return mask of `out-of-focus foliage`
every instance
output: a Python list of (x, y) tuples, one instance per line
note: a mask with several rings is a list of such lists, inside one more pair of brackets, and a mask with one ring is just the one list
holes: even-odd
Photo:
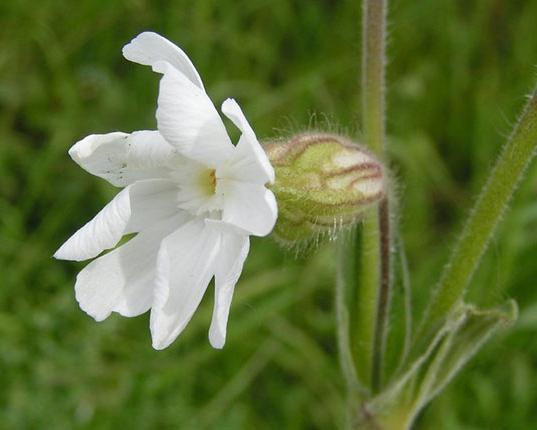
[[(72, 143), (89, 133), (153, 128), (158, 79), (149, 69), (128, 63), (120, 55), (121, 46), (142, 30), (152, 29), (175, 41), (191, 55), (214, 101), (237, 97), (259, 136), (268, 138), (313, 127), (359, 135), (359, 91), (360, 0), (323, 1), (289, 0), (199, 0), (195, 1), (101, 0), (2, 0), (0, 10), (0, 428), (265, 429), (332, 429), (341, 426), (344, 407), (342, 383), (337, 364), (333, 308), (333, 253), (330, 244), (297, 259), (293, 252), (283, 252), (270, 240), (256, 240), (235, 297), (230, 320), (228, 344), (222, 352), (211, 349), (206, 338), (213, 296), (208, 294), (201, 309), (179, 340), (164, 352), (151, 350), (147, 316), (129, 320), (115, 316), (98, 325), (78, 309), (72, 289), (79, 264), (54, 261), (50, 256), (62, 242), (116, 193), (112, 187), (80, 170), (65, 154)], [(417, 309), (423, 303), (461, 223), (537, 76), (536, 1), (392, 0), (390, 13), (389, 128), (392, 162), (401, 202), (399, 218), (406, 242)], [(441, 397), (421, 416), (416, 429), (534, 429), (537, 418), (537, 288), (537, 167), (533, 166), (476, 278), (472, 298), (482, 306), (512, 297), (520, 301), (521, 319), (515, 328), (490, 342)]]

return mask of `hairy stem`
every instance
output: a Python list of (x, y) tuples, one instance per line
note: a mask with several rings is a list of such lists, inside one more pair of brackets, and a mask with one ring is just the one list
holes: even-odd
[[(357, 306), (357, 328), (359, 342), (358, 373), (375, 392), (381, 384), (382, 364), (387, 325), (388, 311), (390, 300), (390, 238), (388, 201), (384, 201), (379, 206), (378, 211), (369, 213), (363, 224), (360, 287)], [(363, 34), (362, 79), (362, 103), (364, 136), (365, 144), (383, 159), (385, 139), (385, 41), (387, 0), (363, 0)]]
[(470, 215), (449, 261), (445, 268), (438, 285), (422, 321), (421, 333), (435, 328), (462, 299), (482, 256), (486, 250), (507, 207), (527, 167), (537, 151), (537, 90), (530, 99), (493, 169)]
[(391, 274), (390, 261), (391, 257), (390, 228), (390, 211), (388, 198), (385, 198), (379, 205), (380, 248), (381, 256), (381, 268), (380, 289), (378, 293), (378, 298), (373, 353), (372, 386), (374, 391), (378, 391), (382, 383), (382, 367), (384, 360), (384, 354), (388, 329), (390, 303), (391, 299)]
[(385, 143), (385, 40), (387, 0), (363, 0), (362, 29), (362, 41), (363, 45), (362, 56), (362, 101), (364, 136), (366, 145), (379, 155), (383, 156)]

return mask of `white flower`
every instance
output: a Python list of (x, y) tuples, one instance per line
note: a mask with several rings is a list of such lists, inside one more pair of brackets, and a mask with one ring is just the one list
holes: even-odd
[(225, 342), (227, 321), (234, 288), (249, 250), (249, 235), (266, 236), (273, 229), (277, 216), (277, 206), (273, 193), (264, 186), (274, 181), (274, 171), (237, 103), (231, 98), (222, 104), (222, 111), (242, 133), (236, 147), (232, 144), (221, 118), (206, 93), (198, 73), (184, 51), (156, 33), (146, 32), (139, 35), (123, 48), (123, 54), (128, 60), (152, 67), (154, 71), (162, 74), (156, 115), (158, 131), (140, 131), (129, 134), (118, 132), (101, 135), (90, 135), (74, 145), (69, 152), (74, 161), (87, 171), (123, 189), (94, 218), (75, 233), (55, 254), (55, 258), (79, 261), (97, 257), (102, 251), (116, 247), (123, 235), (137, 233), (131, 240), (91, 262), (78, 274), (75, 287), (76, 298), (82, 309), (99, 322), (114, 312), (131, 317), (151, 310), (150, 323), (153, 347), (159, 350), (169, 346), (183, 330), (198, 306), (211, 279), (215, 277), (215, 302), (209, 337), (212, 347), (221, 348)]

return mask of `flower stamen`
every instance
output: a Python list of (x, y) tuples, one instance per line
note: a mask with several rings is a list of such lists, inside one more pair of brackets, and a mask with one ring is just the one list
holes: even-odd
[(209, 170), (202, 170), (200, 177), (200, 184), (202, 188), (205, 195), (209, 197), (209, 196), (213, 196), (216, 192), (216, 172), (213, 168)]

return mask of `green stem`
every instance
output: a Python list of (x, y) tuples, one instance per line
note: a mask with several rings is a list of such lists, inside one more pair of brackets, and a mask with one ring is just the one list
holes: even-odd
[(524, 174), (527, 167), (536, 153), (537, 145), (537, 90), (528, 102), (519, 121), (515, 127), (471, 213), (450, 259), (444, 270), (434, 295), (422, 321), (421, 334), (427, 329), (432, 330), (444, 319), (457, 303), (461, 301), (481, 258), (496, 230), (498, 224), (507, 208), (512, 196)]
[[(364, 220), (362, 235), (362, 250), (360, 266), (359, 293), (357, 297), (357, 338), (359, 342), (357, 346), (357, 365), (358, 373), (363, 382), (376, 391), (381, 383), (381, 374), (388, 314), (387, 310), (390, 302), (389, 289), (390, 284), (389, 257), (390, 240), (389, 235), (389, 214), (387, 203), (382, 203), (376, 212), (369, 213)], [(362, 87), (362, 102), (364, 137), (365, 144), (383, 159), (385, 140), (385, 39), (387, 0), (363, 0), (363, 28)]]
[(360, 387), (353, 362), (350, 344), (349, 321), (349, 314), (346, 303), (346, 294), (345, 287), (347, 283), (347, 276), (346, 272), (348, 260), (348, 252), (350, 248), (346, 242), (346, 236), (338, 240), (336, 253), (337, 269), (337, 275), (335, 293), (336, 323), (340, 366), (347, 386), (347, 390), (350, 396), (354, 397), (354, 393), (358, 391), (364, 391), (363, 387)]
[(372, 382), (373, 389), (376, 393), (380, 388), (382, 384), (382, 375), (386, 342), (388, 332), (389, 314), (391, 298), (391, 266), (390, 268), (391, 252), (390, 209), (387, 196), (379, 205), (380, 248), (381, 260), (381, 271), (380, 288), (378, 296), (373, 355)]
[(359, 266), (361, 270), (358, 275), (358, 293), (356, 297), (356, 338), (355, 359), (358, 375), (362, 383), (368, 387), (372, 387), (372, 380), (376, 324), (376, 317), (378, 302), (378, 295), (380, 280), (380, 232), (378, 215), (376, 211), (370, 211), (364, 219), (362, 227), (362, 242)]
[(385, 37), (387, 0), (363, 0), (362, 31), (363, 48), (362, 53), (362, 101), (364, 136), (366, 145), (381, 157), (384, 153), (385, 139)]

